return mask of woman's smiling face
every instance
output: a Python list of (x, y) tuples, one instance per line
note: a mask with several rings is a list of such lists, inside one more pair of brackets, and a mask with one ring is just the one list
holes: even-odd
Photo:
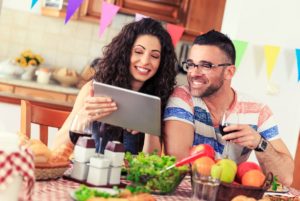
[(132, 89), (137, 91), (142, 87), (143, 83), (153, 77), (157, 71), (159, 67), (161, 59), (161, 45), (158, 38), (154, 36), (150, 35), (140, 35), (136, 40), (133, 45), (131, 52), (130, 63), (130, 71), (132, 78), (132, 83), (131, 81)]

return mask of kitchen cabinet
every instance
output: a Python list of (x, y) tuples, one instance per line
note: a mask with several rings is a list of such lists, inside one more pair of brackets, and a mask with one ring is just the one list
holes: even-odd
[(189, 40), (193, 40), (195, 36), (199, 35), (202, 31), (204, 33), (212, 29), (219, 31), (221, 30), (222, 22), (225, 6), (226, 0), (189, 0), (189, 7), (186, 20), (185, 27), (185, 32), (183, 38)]
[(14, 88), (13, 86), (6, 84), (0, 84), (0, 91), (11, 92), (13, 92)]
[[(108, 3), (113, 3), (121, 7), (119, 13), (134, 15), (138, 13), (151, 17), (155, 19), (178, 25), (185, 27), (183, 38), (183, 40), (191, 41), (198, 35), (203, 32), (206, 32), (212, 29), (220, 31), (225, 7), (226, 0), (107, 0)], [(72, 19), (83, 20), (98, 23), (101, 16), (101, 7), (102, 1), (98, 0), (84, 0), (81, 6), (74, 15)], [(67, 3), (65, 2), (62, 10), (58, 11), (57, 17), (64, 17)], [(51, 15), (46, 12), (41, 12), (45, 15)], [(46, 9), (47, 8), (43, 8), (42, 11)]]
[(153, 18), (172, 23), (177, 24), (184, 24), (187, 12), (189, 0), (116, 0), (116, 5), (120, 6), (121, 7), (120, 12), (122, 13), (135, 15), (135, 13), (139, 13), (144, 15), (153, 17)]
[(39, 102), (45, 105), (55, 105), (56, 108), (68, 108), (69, 111), (72, 108), (77, 96), (79, 89), (64, 87), (58, 85), (52, 84), (40, 84), (34, 81), (25, 81), (17, 79), (12, 79), (2, 78), (0, 81), (0, 102), (3, 102), (15, 104), (19, 104), (21, 99), (29, 100), (32, 101)]
[(14, 93), (21, 95), (30, 96), (36, 97), (43, 98), (51, 100), (62, 101), (66, 101), (67, 99), (67, 95), (62, 93), (47, 91), (38, 89), (34, 89), (25, 87), (16, 86), (15, 89)]

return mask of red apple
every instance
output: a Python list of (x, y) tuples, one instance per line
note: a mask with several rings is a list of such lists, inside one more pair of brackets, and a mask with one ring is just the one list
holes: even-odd
[(241, 181), (244, 174), (250, 170), (253, 170), (254, 169), (262, 171), (259, 165), (254, 162), (245, 161), (247, 162), (243, 162), (238, 165), (237, 173), (236, 177), (238, 181)]
[(200, 145), (193, 146), (190, 150), (190, 155), (193, 155), (201, 151), (204, 151), (204, 156), (207, 156), (214, 160), (215, 154), (215, 152), (212, 146), (208, 144), (198, 144)]

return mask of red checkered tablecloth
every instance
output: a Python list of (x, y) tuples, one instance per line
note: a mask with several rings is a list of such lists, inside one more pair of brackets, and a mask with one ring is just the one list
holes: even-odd
[[(73, 190), (77, 188), (81, 185), (80, 184), (72, 181), (60, 178), (61, 179), (46, 181), (37, 181), (35, 184), (34, 193), (32, 199), (34, 201), (71, 201), (72, 199), (70, 194), (75, 191)], [(153, 195), (156, 197), (157, 201), (184, 201), (189, 200), (190, 195), (191, 191), (191, 187), (188, 179), (185, 179), (180, 185), (177, 189), (176, 192), (171, 195)], [(19, 200), (22, 200), (21, 195)]]
[[(46, 181), (38, 181), (36, 182), (32, 199), (34, 201), (72, 201), (71, 194), (74, 190), (80, 186), (80, 184), (73, 181), (68, 180), (60, 178), (61, 179)], [(186, 177), (182, 182), (174, 193), (170, 195), (154, 195), (154, 196), (157, 200), (158, 201), (186, 201), (190, 200), (191, 192), (191, 190), (190, 177)], [(299, 191), (298, 191), (294, 189), (296, 191), (292, 194), (296, 196)]]
[(33, 156), (29, 149), (23, 146), (21, 146), (15, 151), (11, 152), (7, 153), (7, 152), (1, 150), (0, 153), (0, 188), (1, 190), (5, 190), (12, 181), (14, 180), (15, 176), (20, 176), (22, 177), (25, 185), (23, 185), (24, 194), (23, 197), (26, 201), (30, 201), (33, 190), (34, 183), (35, 179), (34, 174), (34, 167)]

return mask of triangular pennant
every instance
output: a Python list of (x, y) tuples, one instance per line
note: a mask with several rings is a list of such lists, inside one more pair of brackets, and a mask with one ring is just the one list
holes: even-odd
[(182, 26), (180, 26), (172, 24), (167, 23), (167, 25), (166, 25), (168, 33), (171, 35), (172, 40), (174, 47), (175, 47), (177, 43), (180, 39), (182, 36), (184, 31), (184, 27)]
[(0, 14), (1, 16), (2, 4), (2, 0), (0, 0)]
[(149, 18), (149, 16), (141, 15), (143, 14), (136, 13), (135, 16), (135, 21), (139, 21), (144, 18)]
[(80, 6), (82, 4), (83, 0), (69, 0), (68, 3), (67, 7), (67, 11), (65, 21), (65, 25), (68, 22), (75, 12)]
[(102, 3), (101, 16), (99, 28), (99, 34), (100, 38), (101, 36), (107, 27), (112, 21), (113, 18), (117, 13), (120, 8), (121, 7), (117, 6), (108, 3), (104, 1)]
[(276, 61), (279, 54), (280, 48), (280, 47), (268, 45), (265, 45), (264, 48), (265, 58), (266, 60), (267, 78), (270, 79), (272, 73), (275, 66)]
[(244, 41), (234, 40), (233, 41), (236, 51), (236, 57), (235, 66), (238, 67), (239, 67), (241, 61), (247, 47), (248, 43), (249, 42)]
[[(31, 7), (31, 9), (34, 7), (38, 0), (32, 0)], [(1, 2), (0, 1), (0, 3), (1, 3)], [(1, 7), (1, 6), (0, 5), (0, 7)]]
[(297, 49), (295, 50), (296, 54), (297, 63), (298, 73), (298, 83), (300, 80), (300, 49)]

